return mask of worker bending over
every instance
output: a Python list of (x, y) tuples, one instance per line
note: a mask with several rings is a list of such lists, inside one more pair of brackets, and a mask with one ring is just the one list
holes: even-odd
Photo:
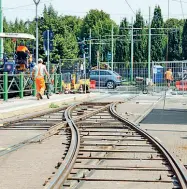
[(45, 87), (46, 89), (45, 82), (45, 78), (44, 80), (45, 73), (48, 77), (49, 79), (49, 73), (48, 73), (45, 65), (43, 65), (43, 60), (41, 59), (38, 60), (38, 65), (37, 65), (33, 68), (32, 77), (36, 84), (37, 96), (36, 94), (37, 100), (42, 99), (43, 99), (42, 95), (44, 95)]
[[(16, 52), (18, 61), (22, 64), (24, 63), (27, 69), (29, 65), (27, 64), (31, 62), (32, 62), (32, 57), (30, 57), (31, 55), (28, 49), (24, 44), (22, 41), (18, 47), (17, 46)], [(28, 60), (26, 59), (29, 58)]]

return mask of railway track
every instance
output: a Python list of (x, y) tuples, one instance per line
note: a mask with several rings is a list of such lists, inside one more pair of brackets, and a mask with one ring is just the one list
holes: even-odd
[[(23, 132), (22, 133), (30, 131), (32, 132), (34, 131), (35, 136), (17, 143), (17, 144), (10, 145), (4, 149), (0, 150), (0, 157), (16, 150), (26, 145), (33, 143), (42, 142), (43, 140), (56, 134), (64, 135), (68, 135), (67, 136), (68, 139), (69, 131), (65, 128), (67, 124), (67, 123), (64, 117), (65, 110), (67, 109), (67, 105), (66, 107), (56, 109), (45, 112), (39, 114), (35, 114), (19, 119), (18, 119), (4, 123), (4, 124), (1, 128), (0, 126), (0, 131), (13, 132), (15, 132), (15, 135), (19, 134), (19, 132)], [(76, 105), (77, 107), (76, 112), (71, 116), (77, 120), (80, 119), (85, 115), (86, 116), (91, 112), (96, 110), (104, 105), (109, 104), (107, 103), (100, 103), (94, 104), (95, 106), (91, 105), (94, 103), (89, 102), (87, 103), (80, 103)]]
[(45, 188), (73, 188), (92, 189), (129, 188), (127, 189), (133, 188), (140, 189), (145, 188), (152, 189), (157, 188), (170, 189), (177, 188), (183, 189), (187, 188), (187, 176), (184, 169), (160, 143), (144, 131), (137, 127), (132, 123), (119, 116), (115, 110), (117, 103), (107, 104), (95, 104), (93, 103), (83, 107), (71, 105), (64, 113), (67, 124), (67, 129), (69, 132), (69, 143), (66, 143), (68, 149), (66, 154), (62, 158), (60, 165), (54, 175), (50, 177), (49, 181), (44, 184)]

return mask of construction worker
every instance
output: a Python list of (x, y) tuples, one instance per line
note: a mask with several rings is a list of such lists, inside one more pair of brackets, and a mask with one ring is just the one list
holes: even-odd
[(49, 79), (49, 73), (48, 73), (45, 65), (43, 65), (43, 61), (40, 57), (40, 59), (38, 59), (38, 65), (36, 65), (33, 69), (32, 74), (32, 78), (35, 82), (36, 84), (37, 96), (36, 94), (37, 100), (42, 99), (43, 99), (42, 95), (44, 95), (45, 87), (46, 89), (45, 82), (45, 78), (44, 80), (45, 73), (48, 77)]
[(27, 69), (29, 65), (28, 64), (28, 60), (27, 59), (30, 55), (30, 53), (28, 49), (24, 44), (24, 42), (21, 42), (19, 46), (17, 47), (16, 52), (18, 61), (22, 64), (24, 63), (26, 67)]
[(170, 85), (173, 80), (173, 76), (172, 71), (169, 67), (165, 73), (165, 80), (166, 78), (168, 88), (170, 88)]

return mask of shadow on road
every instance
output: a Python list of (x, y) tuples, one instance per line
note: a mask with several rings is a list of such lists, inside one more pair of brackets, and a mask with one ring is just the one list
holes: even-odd
[(186, 125), (187, 127), (187, 110), (185, 109), (169, 109), (165, 110), (161, 109), (153, 109), (149, 114), (141, 123), (144, 124), (169, 124), (176, 125), (174, 124), (182, 125)]

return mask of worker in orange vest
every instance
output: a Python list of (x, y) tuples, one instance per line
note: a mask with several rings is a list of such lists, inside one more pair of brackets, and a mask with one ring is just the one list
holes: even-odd
[(21, 42), (19, 46), (17, 48), (16, 52), (22, 52), (26, 53), (29, 52), (28, 48), (25, 46), (23, 42)]
[(37, 100), (42, 99), (43, 99), (42, 95), (44, 95), (45, 87), (46, 89), (45, 82), (45, 78), (44, 80), (45, 73), (48, 77), (49, 79), (49, 73), (48, 73), (45, 65), (43, 65), (43, 61), (40, 57), (40, 59), (38, 59), (38, 65), (36, 65), (33, 69), (32, 75), (32, 79), (35, 81), (36, 85), (37, 95), (36, 94)]
[[(30, 57), (30, 53), (28, 49), (24, 44), (22, 41), (18, 47), (17, 46), (16, 52), (18, 56), (18, 60), (19, 60), (23, 61), (26, 67), (30, 66), (27, 64), (30, 62), (32, 62), (32, 57)], [(29, 58), (29, 60), (26, 59)], [(21, 54), (19, 53), (22, 52)]]
[(165, 73), (165, 77), (167, 84), (168, 88), (170, 88), (170, 85), (174, 78), (173, 77), (173, 76), (171, 68), (168, 68), (166, 72)]

